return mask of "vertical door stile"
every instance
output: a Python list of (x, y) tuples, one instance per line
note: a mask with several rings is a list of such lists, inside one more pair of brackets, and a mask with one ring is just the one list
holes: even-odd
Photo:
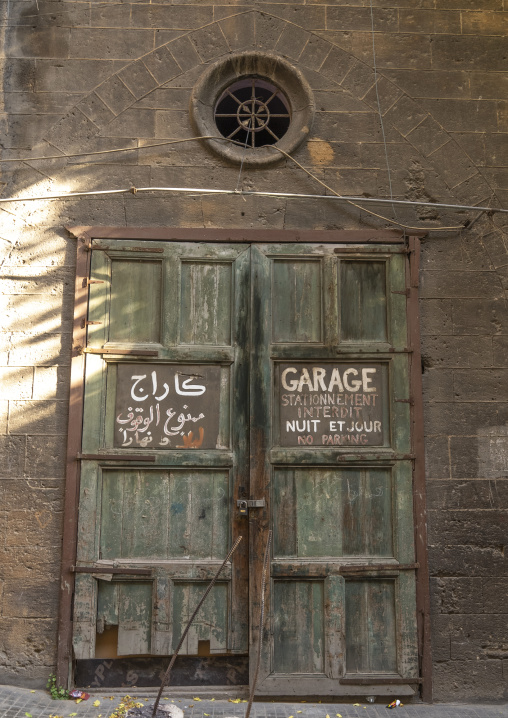
[(231, 618), (231, 647), (232, 652), (245, 653), (249, 642), (249, 622), (248, 618), (249, 586), (247, 578), (249, 571), (249, 524), (245, 517), (240, 517), (237, 508), (237, 501), (249, 498), (250, 471), (249, 461), (250, 451), (249, 422), (250, 400), (249, 374), (251, 346), (250, 342), (251, 266), (251, 249), (247, 248), (237, 259), (238, 268), (232, 289), (232, 305), (234, 309), (232, 327), (235, 356), (234, 380), (229, 421), (230, 440), (235, 456), (232, 499), (231, 506), (232, 544), (241, 534), (243, 538), (235, 554), (232, 586), (233, 592)]
[[(260, 624), (262, 564), (268, 534), (271, 498), (270, 493), (270, 467), (268, 459), (268, 451), (271, 426), (270, 415), (270, 375), (268, 335), (271, 321), (270, 300), (269, 264), (263, 253), (254, 245), (251, 249), (251, 273), (250, 404), (250, 495), (252, 499), (264, 498), (266, 503), (265, 507), (257, 509), (249, 514), (250, 542), (249, 582), (250, 624), (250, 678), (252, 682), (260, 636)], [(266, 607), (262, 658), (258, 686), (269, 673), (271, 646), (269, 642), (272, 600), (271, 582), (268, 577), (266, 586), (265, 603)]]
[(415, 457), (413, 467), (413, 486), (416, 559), (419, 565), (416, 575), (416, 592), (418, 635), (418, 653), (420, 673), (423, 681), (421, 693), (423, 701), (430, 702), (432, 698), (432, 657), (431, 652), (429, 574), (428, 568), (425, 465), (423, 413), (422, 365), (421, 355), (419, 301), (420, 244), (419, 237), (410, 237), (408, 245), (409, 252), (406, 265), (408, 292), (408, 333), (412, 350), (411, 359), (412, 413), (412, 450)]
[(344, 674), (345, 644), (345, 627), (344, 623), (345, 611), (345, 584), (344, 577), (336, 575), (329, 575), (325, 582), (327, 594), (326, 599), (325, 614), (327, 618), (326, 632), (328, 637), (328, 649), (326, 653), (327, 664), (326, 667), (328, 675), (333, 679), (339, 679)]
[(77, 507), (79, 500), (80, 465), (76, 458), (81, 449), (82, 417), (84, 390), (85, 356), (81, 350), (86, 344), (86, 315), (88, 303), (88, 284), (90, 264), (90, 254), (87, 250), (86, 237), (80, 236), (77, 243), (74, 311), (73, 320), (73, 350), (71, 360), (71, 382), (69, 402), (68, 433), (66, 459), (66, 472), (60, 590), (60, 604), (58, 622), (58, 630), (56, 675), (58, 685), (69, 686), (72, 661), (72, 626), (73, 598), (75, 582), (71, 572), (75, 559), (77, 540)]
[[(323, 323), (324, 341), (326, 345), (327, 353), (330, 357), (335, 356), (339, 342), (340, 331), (338, 305), (339, 288), (338, 284), (339, 280), (338, 263), (338, 259), (335, 254), (323, 257), (323, 282), (325, 289), (323, 299), (324, 308), (323, 315)], [(332, 321), (331, 318), (337, 317), (337, 321)]]

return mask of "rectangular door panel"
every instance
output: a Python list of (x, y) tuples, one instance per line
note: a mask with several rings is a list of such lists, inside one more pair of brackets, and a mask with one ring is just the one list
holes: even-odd
[(323, 341), (322, 332), (322, 262), (318, 259), (281, 259), (274, 260), (272, 268), (273, 275), (272, 282), (272, 290), (275, 297), (272, 321), (272, 335), (274, 343), (314, 343)]
[(138, 344), (161, 343), (161, 319), (163, 276), (163, 265), (161, 261), (136, 261), (115, 258), (111, 262), (111, 280), (110, 317), (108, 341), (114, 343)]
[(103, 471), (101, 507), (100, 559), (107, 560), (127, 559), (151, 560), (158, 559), (219, 559), (227, 553), (230, 520), (229, 509), (229, 471), (180, 470), (168, 471), (122, 469)]
[(152, 653), (152, 594), (153, 586), (152, 582), (130, 581), (131, 582), (98, 580), (97, 597), (97, 638), (112, 626), (117, 627), (117, 655), (148, 654)]
[(362, 261), (345, 259), (340, 262), (339, 304), (340, 310), (340, 339), (344, 342), (388, 342), (388, 326), (386, 284), (386, 275), (387, 265), (386, 261)]
[(325, 640), (324, 615), (324, 581), (274, 580), (273, 588), (273, 672), (285, 674), (298, 673), (324, 673), (325, 662), (324, 651)]
[[(226, 653), (231, 645), (228, 639), (229, 615), (229, 608), (230, 600), (228, 582), (218, 581), (214, 586), (193, 623), (186, 638), (181, 650), (182, 654), (197, 655), (200, 642), (206, 642), (209, 653)], [(172, 616), (173, 626), (172, 650), (176, 649), (181, 638), (182, 633), (201, 598), (208, 586), (208, 582), (198, 581), (187, 582), (183, 581), (175, 581), (172, 588), (172, 598), (173, 612)]]
[(181, 317), (179, 343), (193, 345), (203, 345), (230, 346), (232, 338), (231, 331), (232, 327), (231, 300), (234, 284), (233, 270), (232, 263), (194, 261), (184, 260), (181, 267)]
[(382, 468), (353, 468), (345, 469), (296, 467), (292, 469), (278, 468), (274, 470), (273, 491), (274, 558), (296, 558), (356, 556), (393, 557), (392, 482), (391, 470)]
[(347, 616), (346, 627), (346, 674), (359, 673), (371, 674), (378, 673), (397, 674), (397, 652), (395, 606), (395, 583), (393, 579), (389, 580), (378, 579), (358, 580), (347, 579), (345, 583), (345, 611)]

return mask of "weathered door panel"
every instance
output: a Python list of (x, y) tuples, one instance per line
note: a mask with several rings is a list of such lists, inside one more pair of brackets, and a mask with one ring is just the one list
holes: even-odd
[[(352, 684), (358, 675), (374, 693), (391, 693), (395, 689), (384, 681), (417, 678), (417, 663), (412, 498), (409, 373), (406, 319), (405, 255), (396, 247), (352, 250), (320, 245), (258, 245), (252, 248), (252, 324), (253, 358), (251, 369), (251, 495), (268, 499), (266, 510), (251, 527), (251, 605), (252, 637), (257, 643), (260, 564), (268, 528), (274, 529), (268, 602), (272, 613), (267, 621), (258, 691), (265, 695), (351, 695), (359, 692)], [(398, 693), (413, 693), (411, 686), (397, 685)]]
[[(117, 655), (168, 655), (174, 650), (190, 615), (235, 537), (250, 534), (250, 568), (247, 562), (247, 539), (212, 591), (182, 647), (185, 655), (257, 652), (261, 566), (268, 530), (273, 529), (264, 647), (257, 691), (262, 695), (356, 695), (363, 680), (362, 692), (412, 694), (409, 684), (417, 675), (409, 356), (406, 310), (405, 255), (397, 245), (353, 247), (312, 244), (233, 245), (103, 240), (93, 249), (89, 312), (77, 567), (76, 593), (74, 617), (74, 645), (76, 658), (93, 658), (104, 631), (115, 637)], [(265, 498), (266, 508), (254, 508), (249, 521), (238, 514), (236, 501)], [(250, 644), (247, 631), (247, 605), (250, 609)], [(386, 682), (406, 680), (408, 685), (389, 686)]]
[(395, 581), (391, 579), (350, 579), (345, 582), (346, 644), (346, 674), (367, 674), (384, 673), (393, 674), (397, 673), (397, 658), (395, 604)]
[(76, 582), (74, 648), (76, 658), (93, 658), (104, 630), (115, 636), (117, 656), (171, 654), (195, 606), (239, 532), (246, 538), (235, 556), (235, 573), (227, 566), (190, 632), (182, 652), (197, 656), (201, 642), (211, 654), (247, 652), (247, 524), (239, 521), (232, 507), (248, 494), (248, 377), (249, 247), (243, 246), (129, 242), (109, 240), (93, 244), (89, 308), (77, 567), (80, 572)]
[(218, 560), (226, 554), (229, 540), (229, 472), (225, 470), (181, 469), (160, 471), (155, 469), (113, 469), (102, 472), (102, 485), (99, 559), (113, 561), (132, 558), (150, 560), (190, 559), (194, 561), (203, 560)]

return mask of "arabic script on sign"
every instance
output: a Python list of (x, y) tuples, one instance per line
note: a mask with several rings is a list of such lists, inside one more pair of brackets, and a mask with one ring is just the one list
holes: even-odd
[(220, 367), (211, 365), (137, 364), (118, 364), (115, 416), (115, 447), (123, 448), (197, 449), (216, 448), (218, 442), (220, 394)]

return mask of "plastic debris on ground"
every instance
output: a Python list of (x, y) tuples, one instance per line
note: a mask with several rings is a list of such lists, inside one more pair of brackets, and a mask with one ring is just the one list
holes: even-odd
[(90, 698), (90, 694), (86, 693), (85, 691), (79, 690), (74, 690), (69, 693), (69, 697), (72, 699), (76, 699), (80, 701), (87, 700)]

